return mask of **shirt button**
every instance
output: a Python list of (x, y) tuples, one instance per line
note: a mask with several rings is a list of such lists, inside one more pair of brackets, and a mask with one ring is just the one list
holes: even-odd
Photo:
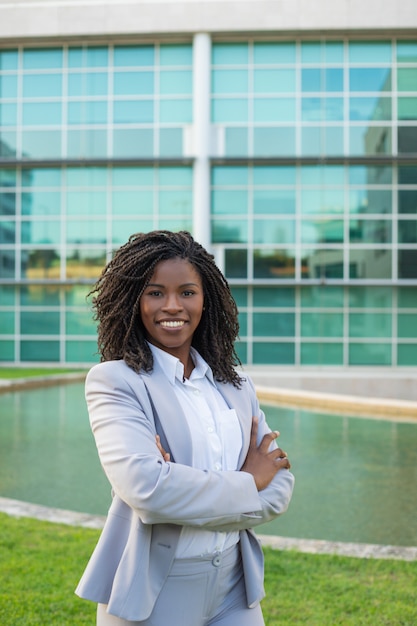
[(214, 432), (214, 428), (212, 427), (208, 427), (208, 429), (207, 429), (209, 433), (213, 433)]
[(200, 393), (198, 389), (196, 389), (193, 391), (194, 395), (199, 395)]
[(216, 470), (220, 470), (221, 469), (221, 465), (218, 463), (217, 462), (214, 466), (215, 471)]

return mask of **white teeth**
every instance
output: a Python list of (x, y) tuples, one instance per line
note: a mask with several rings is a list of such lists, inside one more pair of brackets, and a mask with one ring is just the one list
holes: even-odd
[(181, 327), (185, 324), (184, 323), (183, 321), (164, 321), (160, 322), (160, 324), (161, 326), (171, 328), (176, 328)]

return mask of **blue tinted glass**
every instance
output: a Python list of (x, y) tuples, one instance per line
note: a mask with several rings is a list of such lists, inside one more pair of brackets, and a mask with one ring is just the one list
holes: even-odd
[[(0, 169), (0, 186), (12, 187), (16, 185), (16, 170), (12, 169)], [(23, 179), (23, 174), (22, 177)]]
[(300, 169), (302, 185), (333, 185), (342, 186), (344, 183), (344, 173), (345, 171), (343, 166), (311, 166), (302, 166)]
[(233, 93), (246, 93), (248, 90), (248, 70), (214, 70), (212, 73), (212, 90), (214, 94)]
[[(349, 179), (349, 183), (353, 185), (375, 184), (388, 185), (392, 183), (392, 169), (388, 166), (363, 166), (357, 165), (348, 167)], [(400, 184), (403, 181), (399, 180)]]
[(350, 98), (349, 107), (350, 120), (354, 121), (367, 120), (391, 120), (392, 116), (391, 103), (391, 97), (383, 98), (376, 96), (365, 98), (367, 97)]
[(172, 189), (168, 191), (159, 191), (158, 198), (159, 215), (191, 215), (192, 207), (192, 191), (186, 189), (177, 191)]
[(248, 182), (248, 167), (226, 167), (216, 166), (212, 168), (212, 185), (246, 185)]
[(276, 93), (295, 92), (296, 88), (296, 79), (295, 70), (289, 69), (254, 69), (254, 91), (257, 93)]
[(112, 181), (114, 186), (152, 186), (154, 183), (154, 175), (155, 169), (147, 167), (143, 168), (131, 167), (126, 168), (122, 167), (119, 168), (115, 167), (112, 172)]
[(240, 190), (216, 190), (212, 192), (212, 214), (217, 215), (225, 215), (236, 214), (243, 215), (247, 213), (248, 209), (248, 196), (246, 191)]
[(253, 210), (255, 214), (294, 214), (295, 212), (296, 203), (295, 190), (285, 190), (270, 189), (266, 190), (255, 190), (253, 193)]
[(15, 104), (6, 104), (0, 102), (0, 126), (15, 126), (17, 122), (17, 108)]
[(301, 212), (304, 214), (340, 214), (344, 212), (344, 193), (343, 189), (339, 190), (333, 190), (324, 188), (319, 190), (301, 190)]
[(105, 124), (107, 121), (107, 101), (86, 101), (82, 102), (68, 102), (68, 124), (72, 125), (75, 124)]
[(161, 94), (192, 94), (192, 72), (187, 70), (180, 71), (170, 70), (168, 71), (161, 71), (159, 77), (159, 88)]
[(61, 187), (61, 170), (57, 169), (22, 169), (22, 186), (35, 188), (38, 187)]
[(94, 157), (103, 158), (107, 156), (107, 135), (106, 130), (97, 130), (89, 128), (85, 128), (81, 130), (68, 130), (67, 135), (67, 156), (71, 158), (92, 158)]
[(329, 68), (325, 70), (325, 87), (326, 91), (333, 92), (343, 92), (343, 69), (337, 69)]
[(174, 100), (160, 100), (160, 122), (178, 122), (187, 123), (192, 121), (192, 103), (191, 99), (178, 99)]
[(153, 100), (140, 100), (132, 101), (114, 101), (113, 118), (115, 124), (142, 123), (148, 123), (153, 122)]
[(278, 122), (295, 121), (296, 110), (295, 99), (291, 98), (254, 98), (254, 122)]
[(145, 71), (137, 72), (114, 72), (114, 83), (113, 90), (116, 95), (152, 95), (154, 91), (154, 72)]
[(162, 167), (158, 169), (159, 179), (159, 186), (192, 186), (192, 168), (186, 167)]
[(270, 217), (267, 219), (255, 219), (253, 227), (254, 228), (253, 241), (255, 243), (267, 243), (290, 244), (295, 242), (295, 220), (290, 220), (287, 218), (279, 220), (275, 220)]
[(183, 152), (183, 130), (180, 126), (179, 128), (160, 128), (159, 133), (159, 156), (163, 157), (178, 156), (182, 156)]
[(413, 63), (417, 62), (417, 41), (397, 41), (397, 61), (403, 63), (409, 63), (409, 62)]
[(308, 64), (326, 63), (330, 64), (343, 63), (343, 42), (303, 42), (301, 45), (301, 58), (303, 63)]
[(152, 190), (148, 191), (139, 190), (139, 189), (125, 191), (120, 189), (112, 193), (112, 213), (117, 216), (126, 215), (142, 215), (149, 216), (153, 214), (154, 208), (154, 193)]
[(21, 234), (21, 242), (25, 244), (59, 244), (61, 240), (61, 228), (59, 220), (35, 220), (33, 221), (22, 221)]
[(4, 75), (0, 76), (0, 98), (15, 98), (17, 95), (17, 76), (12, 74), (13, 75)]
[(321, 91), (324, 87), (324, 75), (320, 69), (302, 69), (301, 77), (302, 85), (302, 91), (306, 92), (310, 92)]
[(296, 181), (296, 172), (295, 167), (285, 166), (281, 167), (271, 166), (255, 166), (253, 169), (253, 181), (254, 185), (294, 185)]
[(267, 127), (263, 128), (255, 128), (254, 133), (254, 156), (295, 156), (295, 127)]
[(370, 135), (369, 128), (366, 124), (362, 126), (357, 126), (349, 128), (349, 135), (350, 147), (349, 154), (354, 155), (383, 154), (390, 154), (392, 149), (391, 128), (384, 126), (379, 127), (377, 126), (372, 127), (372, 138)]
[(107, 172), (106, 168), (89, 167), (83, 168), (74, 168), (68, 167), (66, 171), (66, 183), (67, 187), (105, 187), (107, 180)]
[(62, 74), (27, 74), (23, 76), (23, 96), (26, 97), (48, 97), (46, 96), (59, 97), (62, 93)]
[(9, 131), (11, 132), (3, 131), (0, 132), (0, 156), (9, 159), (14, 157), (17, 153), (17, 142), (16, 131)]
[(61, 196), (60, 192), (52, 191), (39, 191), (31, 190), (30, 193), (22, 193), (22, 207), (21, 211), (23, 215), (46, 216), (59, 215), (61, 210)]
[(389, 67), (383, 68), (351, 68), (349, 72), (350, 87), (350, 91), (375, 92), (390, 91), (391, 87), (391, 70)]
[(2, 50), (0, 53), (0, 70), (13, 70), (18, 68), (18, 50)]
[(215, 243), (248, 243), (248, 238), (247, 234), (248, 228), (247, 221), (245, 220), (232, 218), (228, 215), (227, 220), (215, 219), (212, 220), (212, 241)]
[(68, 191), (66, 199), (67, 203), (66, 208), (67, 215), (102, 216), (106, 206), (106, 193), (102, 191), (96, 191), (98, 190), (90, 191), (83, 190), (81, 191)]
[(302, 42), (301, 45), (301, 59), (303, 63), (310, 64), (314, 63), (315, 64), (322, 62), (321, 43), (319, 42)]
[(248, 62), (248, 45), (244, 43), (231, 44), (227, 43), (223, 44), (214, 44), (212, 48), (212, 61), (214, 65), (237, 65), (241, 64), (246, 65)]
[(71, 73), (68, 77), (68, 96), (82, 96), (84, 95), (91, 96), (107, 95), (107, 84), (108, 82), (107, 73), (91, 72), (84, 72), (82, 73)]
[(114, 66), (120, 66), (130, 67), (135, 66), (154, 66), (154, 46), (115, 46), (114, 51)]
[(73, 48), (69, 48), (68, 53), (68, 67), (107, 67), (108, 63), (108, 47), (93, 47), (83, 48), (75, 47)]
[(45, 69), (62, 68), (63, 52), (61, 48), (54, 49), (25, 49), (23, 52), (23, 69)]
[(353, 41), (349, 43), (349, 61), (352, 63), (380, 63), (391, 62), (391, 43), (387, 41), (379, 42), (355, 42)]
[(296, 62), (296, 48), (294, 43), (257, 42), (255, 42), (253, 48), (254, 64), (291, 64)]
[(152, 129), (136, 129), (116, 130), (113, 131), (113, 155), (116, 157), (152, 157), (154, 153), (154, 134)]
[(302, 121), (343, 121), (344, 107), (343, 98), (321, 98), (314, 97), (310, 98), (302, 98)]
[(212, 100), (212, 120), (215, 122), (248, 122), (248, 101), (245, 99), (238, 99), (234, 98), (226, 99), (220, 99), (216, 98)]
[(159, 50), (160, 66), (179, 66), (192, 65), (192, 46), (188, 44), (161, 44)]
[(225, 127), (225, 156), (248, 156), (248, 129), (245, 125), (245, 127)]
[(54, 103), (40, 102), (38, 103), (27, 103), (23, 104), (23, 125), (59, 125), (61, 122), (61, 103)]

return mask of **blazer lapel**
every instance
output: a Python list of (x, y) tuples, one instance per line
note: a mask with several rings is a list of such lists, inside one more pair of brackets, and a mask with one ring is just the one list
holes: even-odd
[(188, 465), (192, 465), (192, 443), (189, 428), (181, 406), (176, 397), (169, 382), (163, 374), (158, 372), (153, 372), (149, 374), (143, 374), (142, 378), (148, 393), (154, 414), (155, 425), (165, 451), (170, 452), (173, 461)]

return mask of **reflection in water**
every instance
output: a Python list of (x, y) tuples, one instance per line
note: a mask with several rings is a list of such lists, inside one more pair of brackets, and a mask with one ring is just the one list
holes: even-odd
[[(261, 528), (260, 532), (292, 537), (402, 545), (417, 545), (416, 493), (417, 471), (415, 452), (417, 437), (417, 424), (399, 423), (381, 420), (331, 415), (284, 407), (264, 406), (271, 428), (281, 430), (280, 444), (290, 455), (296, 480), (296, 487), (289, 511), (281, 518)], [(75, 384), (0, 395), (0, 495), (56, 507), (94, 513), (105, 514), (110, 501), (110, 488), (100, 467), (89, 425), (82, 384)]]

